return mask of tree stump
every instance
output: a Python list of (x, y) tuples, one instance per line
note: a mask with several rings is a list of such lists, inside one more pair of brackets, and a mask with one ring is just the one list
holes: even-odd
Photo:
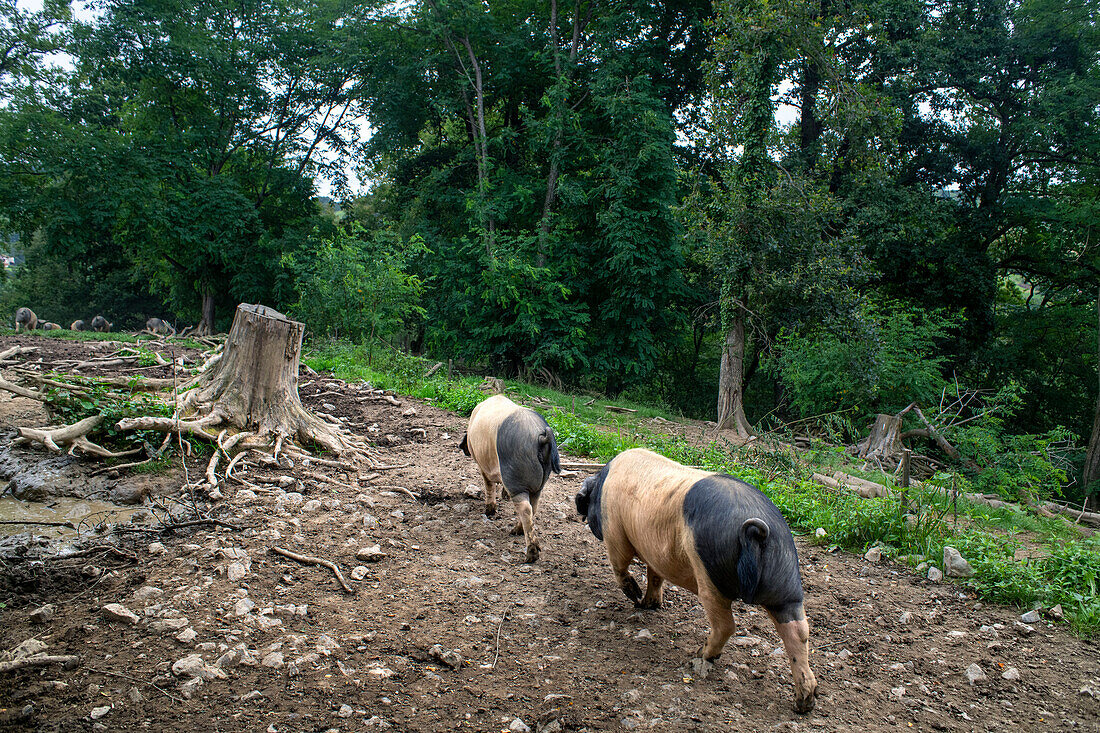
[(903, 449), (899, 436), (902, 421), (900, 416), (885, 414), (878, 414), (868, 437), (863, 441), (859, 443), (857, 455), (864, 459), (894, 462)]
[[(342, 456), (349, 454), (367, 456), (367, 447), (347, 434), (340, 425), (324, 421), (303, 406), (298, 395), (297, 382), (304, 325), (262, 305), (239, 304), (221, 356), (180, 395), (175, 418), (133, 418), (119, 422), (120, 429), (155, 429), (196, 434), (209, 439), (216, 435), (220, 449), (227, 452), (231, 448), (272, 448), (276, 458), (287, 439), (296, 439), (300, 447), (287, 446), (290, 452), (304, 453), (313, 443)], [(233, 434), (223, 442), (217, 431), (222, 429)]]

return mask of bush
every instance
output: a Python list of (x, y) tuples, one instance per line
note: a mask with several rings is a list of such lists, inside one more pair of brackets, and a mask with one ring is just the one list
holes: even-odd
[(937, 399), (947, 384), (942, 372), (944, 358), (936, 355), (936, 341), (944, 338), (958, 325), (958, 319), (940, 311), (929, 312), (889, 302), (883, 309), (865, 303), (858, 322), (842, 330), (817, 329), (806, 333), (785, 333), (780, 336), (775, 356), (767, 367), (782, 381), (791, 405), (804, 417), (844, 411), (866, 414), (881, 412), (896, 413), (913, 401), (927, 404)]
[(422, 240), (415, 236), (406, 241), (385, 230), (369, 234), (357, 223), (348, 228), (338, 230), (334, 237), (321, 239), (306, 261), (291, 255), (284, 257), (283, 264), (295, 274), (297, 299), (289, 310), (315, 334), (368, 343), (368, 363), (373, 356), (372, 348), (375, 338), (388, 338), (401, 331), (416, 328), (425, 311), (419, 305), (423, 288), (419, 278), (406, 272), (409, 259), (425, 250)]

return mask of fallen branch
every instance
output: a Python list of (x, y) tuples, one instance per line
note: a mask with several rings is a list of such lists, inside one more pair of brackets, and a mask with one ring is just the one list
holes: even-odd
[(334, 573), (338, 581), (344, 590), (349, 593), (354, 594), (355, 591), (347, 584), (338, 566), (330, 561), (315, 557), (299, 554), (274, 545), (271, 549), (274, 553), (305, 564), (318, 565), (328, 568)]
[(68, 668), (75, 666), (79, 661), (79, 657), (75, 655), (36, 655), (14, 660), (0, 662), (0, 673), (5, 673), (25, 668), (45, 666), (55, 664), (60, 664)]
[(66, 527), (71, 529), (75, 529), (75, 525), (68, 521), (62, 522), (39, 521), (21, 520), (0, 520), (0, 525), (24, 525), (47, 526), (53, 526)]
[(635, 413), (638, 411), (635, 409), (626, 408), (613, 405), (604, 405), (605, 410), (612, 412), (619, 413)]

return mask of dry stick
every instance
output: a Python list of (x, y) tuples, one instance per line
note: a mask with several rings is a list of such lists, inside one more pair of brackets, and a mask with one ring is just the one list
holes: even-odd
[(151, 687), (153, 689), (175, 701), (181, 703), (185, 702), (183, 699), (175, 696), (153, 683), (138, 679), (124, 674), (111, 671), (97, 669), (86, 666), (82, 668), (90, 672), (124, 679)]
[(359, 491), (360, 487), (346, 483), (318, 472), (311, 471), (307, 469), (299, 469), (300, 473), (304, 474), (308, 477), (318, 481), (335, 485), (352, 490)]
[(298, 554), (280, 547), (275, 546), (271, 548), (272, 552), (297, 561), (306, 564), (318, 565), (326, 567), (334, 573), (338, 581), (344, 590), (349, 593), (354, 594), (355, 592), (346, 582), (339, 568), (335, 564), (330, 561), (315, 557)]
[(151, 462), (154, 458), (150, 457), (145, 460), (104, 467), (89, 473), (89, 477), (93, 477), (105, 473), (130, 468)]
[(14, 660), (0, 662), (0, 673), (4, 673), (14, 671), (23, 668), (45, 666), (53, 664), (61, 664), (67, 667), (71, 667), (79, 661), (79, 657), (74, 655), (37, 655)]
[(406, 488), (398, 486), (379, 486), (377, 487), (373, 487), (379, 490), (386, 490), (395, 491), (406, 495), (415, 500), (419, 500), (420, 496)]
[(491, 668), (495, 669), (495, 668), (499, 654), (499, 643), (501, 631), (504, 622), (507, 618), (510, 608), (511, 607), (505, 609), (497, 628), (496, 633), (494, 647), (494, 656)]
[(68, 521), (64, 522), (36, 521), (24, 520), (0, 520), (0, 525), (25, 525), (48, 526), (54, 526), (67, 527), (72, 529), (76, 529), (75, 525)]

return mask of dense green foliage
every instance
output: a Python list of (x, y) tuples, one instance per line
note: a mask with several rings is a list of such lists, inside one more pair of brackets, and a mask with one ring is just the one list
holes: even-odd
[[(791, 432), (824, 431), (829, 414), (848, 442), (865, 432), (874, 413), (919, 404), (959, 448), (957, 460), (916, 434), (913, 447), (958, 464), (976, 487), (1013, 496), (1083, 495), (1078, 464), (1098, 413), (1097, 303), (1100, 146), (1100, 2), (1096, 0), (864, 0), (843, 4), (787, 0), (535, 2), (284, 0), (103, 0), (91, 21), (77, 22), (60, 0), (32, 12), (0, 0), (0, 41), (11, 50), (0, 64), (0, 235), (17, 234), (25, 261), (0, 288), (0, 309), (31, 305), (42, 319), (66, 323), (101, 313), (123, 328), (138, 327), (149, 315), (224, 329), (236, 302), (259, 302), (296, 313), (313, 333), (365, 341), (370, 358), (396, 345), (479, 369), (632, 398), (713, 420), (716, 403), (743, 411), (743, 427), (796, 422)], [(345, 196), (351, 165), (372, 185), (358, 197)], [(716, 401), (722, 355), (738, 372)], [(315, 198), (322, 182), (343, 199), (335, 209)], [(71, 54), (71, 68), (47, 61), (59, 49)]]

